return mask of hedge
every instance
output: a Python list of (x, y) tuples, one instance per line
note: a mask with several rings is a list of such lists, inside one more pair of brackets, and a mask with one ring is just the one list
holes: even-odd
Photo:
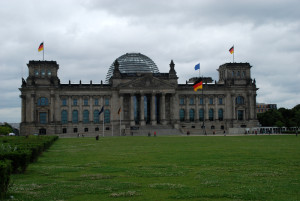
[(11, 171), (11, 161), (7, 160), (1, 161), (0, 159), (0, 198), (1, 200), (4, 199), (6, 193), (8, 188), (10, 179)]

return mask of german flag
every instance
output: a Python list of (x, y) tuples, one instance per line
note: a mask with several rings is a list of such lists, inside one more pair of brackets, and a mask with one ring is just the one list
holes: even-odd
[(38, 52), (42, 51), (44, 49), (44, 45), (43, 42), (42, 42), (39, 47), (38, 50)]
[(202, 89), (203, 85), (203, 83), (202, 78), (200, 78), (194, 83), (193, 87), (195, 92), (196, 91), (199, 89)]
[(234, 46), (232, 46), (229, 50), (229, 51), (232, 55), (234, 52)]

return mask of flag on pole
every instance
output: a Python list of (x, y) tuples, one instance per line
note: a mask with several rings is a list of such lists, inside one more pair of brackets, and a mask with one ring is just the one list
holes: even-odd
[(38, 50), (38, 52), (42, 51), (44, 49), (44, 45), (43, 42), (42, 42), (39, 47)]
[(121, 106), (118, 111), (118, 115), (120, 115), (121, 111)]
[(195, 65), (195, 68), (194, 66), (195, 70), (201, 69), (200, 68), (200, 63), (196, 64), (198, 65)]
[(232, 55), (234, 52), (234, 46), (232, 46), (229, 50), (229, 51)]
[(195, 92), (196, 91), (199, 89), (202, 89), (203, 85), (203, 83), (202, 78), (200, 78), (194, 83), (193, 87)]
[(99, 116), (104, 110), (104, 106), (102, 106), (102, 107), (98, 114)]

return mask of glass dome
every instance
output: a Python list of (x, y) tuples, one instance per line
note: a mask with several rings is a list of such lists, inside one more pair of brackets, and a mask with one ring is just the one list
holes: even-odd
[[(117, 60), (119, 64), (119, 69), (121, 73), (144, 73), (146, 72), (159, 73), (158, 67), (156, 65), (150, 58), (140, 53), (127, 53), (117, 58)], [(105, 82), (108, 83), (110, 78), (113, 74), (114, 68), (114, 62), (113, 62), (110, 67), (107, 74)]]

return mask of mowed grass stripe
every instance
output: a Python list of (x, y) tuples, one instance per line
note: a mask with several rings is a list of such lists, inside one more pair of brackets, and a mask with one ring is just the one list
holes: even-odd
[(158, 137), (129, 137), (101, 138), (98, 142), (93, 138), (78, 138), (60, 139), (46, 152), (39, 158), (38, 162), (31, 164), (25, 174), (12, 175), (12, 184), (8, 194), (14, 196), (14, 200), (139, 200), (270, 200), (300, 200), (300, 146), (299, 139), (294, 136), (246, 136), (226, 137), (222, 136), (210, 137), (162, 137)]

